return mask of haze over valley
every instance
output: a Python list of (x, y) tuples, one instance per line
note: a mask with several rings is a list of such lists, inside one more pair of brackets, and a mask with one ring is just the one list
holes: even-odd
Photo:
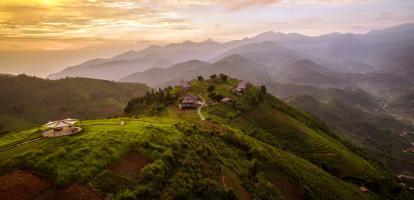
[(413, 2), (399, 0), (329, 1), (243, 1), (230, 3), (214, 1), (106, 1), (72, 0), (66, 4), (59, 0), (46, 1), (0, 2), (0, 37), (4, 42), (0, 46), (0, 199), (55, 199), (63, 196), (68, 199), (320, 199), (414, 199), (414, 27)]

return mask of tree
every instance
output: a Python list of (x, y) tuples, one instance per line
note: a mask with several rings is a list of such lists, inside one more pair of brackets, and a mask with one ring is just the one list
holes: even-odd
[(224, 96), (216, 91), (211, 91), (213, 92), (210, 92), (208, 96), (215, 101), (217, 101), (217, 102), (222, 100), (224, 97)]
[(259, 95), (258, 97), (260, 101), (263, 101), (265, 99), (267, 92), (267, 90), (265, 86), (263, 84), (260, 88)]
[(154, 114), (160, 113), (164, 108), (165, 107), (170, 105), (174, 103), (178, 98), (177, 94), (173, 93), (172, 94), (172, 89), (170, 86), (169, 88), (161, 89), (155, 91), (153, 90), (150, 92), (146, 92), (144, 96), (139, 97), (131, 99), (128, 103), (124, 110), (124, 113), (129, 115), (141, 112), (150, 106), (152, 106), (150, 110)]
[(200, 81), (204, 81), (204, 80), (203, 76), (199, 75), (201, 76), (197, 76), (197, 80)]
[(222, 81), (225, 82), (228, 80), (228, 76), (224, 74), (220, 74), (219, 76)]
[(215, 78), (216, 80), (217, 76), (216, 74), (212, 74), (211, 76), (210, 74), (210, 78), (214, 80)]
[(208, 92), (211, 92), (215, 90), (215, 86), (213, 85), (212, 85), (208, 87)]

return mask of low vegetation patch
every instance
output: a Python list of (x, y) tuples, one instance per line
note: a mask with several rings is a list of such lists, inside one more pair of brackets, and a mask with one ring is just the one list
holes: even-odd
[(127, 154), (110, 166), (110, 170), (114, 173), (134, 180), (137, 181), (139, 177), (139, 173), (141, 169), (145, 167), (148, 164), (152, 162), (149, 158), (136, 151), (131, 151), (127, 153)]
[(94, 200), (103, 200), (104, 196), (94, 191), (89, 188), (82, 186), (78, 184), (73, 184), (67, 187), (62, 188), (58, 188), (54, 186), (52, 182), (44, 178), (35, 175), (28, 171), (15, 170), (0, 177), (0, 199), (14, 200), (33, 199), (52, 200), (56, 199), (69, 200), (79, 200), (83, 199)]

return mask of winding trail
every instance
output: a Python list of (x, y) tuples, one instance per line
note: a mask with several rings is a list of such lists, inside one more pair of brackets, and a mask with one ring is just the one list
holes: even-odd
[(201, 93), (198, 95), (202, 101), (201, 104), (200, 108), (199, 106), (197, 112), (199, 116), (201, 121), (204, 121), (205, 119), (206, 118), (202, 115), (201, 111), (202, 107), (204, 107), (206, 105), (206, 101), (205, 100), (201, 95)]

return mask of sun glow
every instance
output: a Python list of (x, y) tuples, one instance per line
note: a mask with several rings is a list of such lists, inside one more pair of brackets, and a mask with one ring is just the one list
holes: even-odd
[(42, 0), (42, 3), (48, 5), (54, 5), (58, 3), (58, 0)]

